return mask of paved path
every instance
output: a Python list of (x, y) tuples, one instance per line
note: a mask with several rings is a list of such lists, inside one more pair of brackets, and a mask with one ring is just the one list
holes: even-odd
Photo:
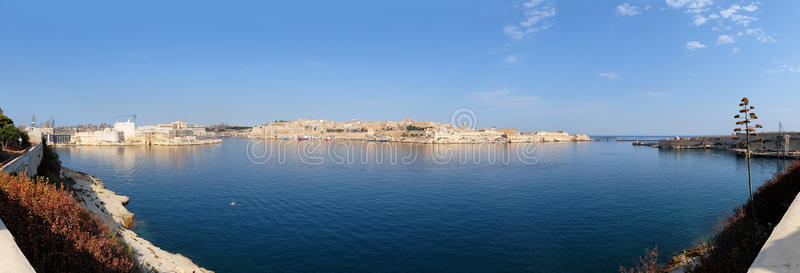
[(748, 273), (769, 273), (800, 272), (800, 194), (794, 200), (779, 223), (774, 229), (748, 271)]
[(10, 232), (0, 219), (0, 266), (0, 273), (31, 273), (35, 272), (15, 242)]

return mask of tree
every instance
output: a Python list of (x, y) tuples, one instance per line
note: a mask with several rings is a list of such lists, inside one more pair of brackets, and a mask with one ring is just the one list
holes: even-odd
[[(755, 109), (755, 106), (749, 105), (749, 100), (747, 97), (743, 97), (740, 102), (739, 106), (744, 108), (739, 110), (739, 114), (737, 114), (733, 117), (737, 120), (736, 123), (737, 127), (734, 129), (734, 133), (743, 133), (745, 136), (745, 157), (747, 162), (748, 180), (748, 184), (750, 196), (750, 200), (753, 205), (751, 207), (754, 218), (756, 218), (755, 205), (752, 192), (751, 171), (751, 167), (750, 163), (751, 153), (750, 136), (753, 135), (753, 136), (757, 135), (756, 128), (763, 128), (762, 124), (756, 124), (751, 127), (750, 123), (759, 118), (756, 113), (751, 111)], [(738, 139), (738, 135), (733, 135), (734, 139)]]
[[(6, 150), (7, 149), (21, 150), (30, 146), (30, 145), (27, 133), (23, 131), (19, 128), (15, 126), (12, 120), (6, 116), (0, 114), (0, 149)], [(18, 141), (21, 137), (22, 142)]]

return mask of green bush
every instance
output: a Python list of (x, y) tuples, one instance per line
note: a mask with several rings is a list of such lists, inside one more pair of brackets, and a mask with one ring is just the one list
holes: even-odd
[(59, 155), (52, 149), (52, 147), (43, 142), (43, 154), (41, 162), (37, 170), (37, 175), (42, 177), (51, 183), (58, 184), (60, 180), (61, 163), (59, 159)]

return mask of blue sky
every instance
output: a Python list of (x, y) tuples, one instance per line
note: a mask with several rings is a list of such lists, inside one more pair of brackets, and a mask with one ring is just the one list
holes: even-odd
[(137, 113), (141, 124), (181, 120), (204, 124), (221, 123), (252, 125), (279, 119), (398, 120), (404, 118), (449, 122), (452, 111), (465, 106), (476, 112), (479, 127), (514, 127), (526, 130), (565, 130), (578, 133), (622, 135), (729, 134), (739, 98), (749, 96), (767, 130), (776, 130), (779, 120), (788, 129), (800, 130), (800, 15), (800, 1), (724, 1), (720, 0), (604, 1), (531, 0), (525, 1), (284, 1), (49, 1), (0, 1), (0, 105), (16, 122), (26, 124), (34, 113), (41, 121), (53, 116), (59, 125), (113, 122), (115, 116)]

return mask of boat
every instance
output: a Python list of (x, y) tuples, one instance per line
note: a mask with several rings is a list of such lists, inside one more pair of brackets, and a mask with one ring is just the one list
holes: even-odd
[(289, 140), (289, 138), (288, 137), (284, 137), (281, 139), (285, 140)]
[(308, 138), (306, 137), (298, 137), (297, 140), (300, 141), (308, 140)]
[(388, 142), (388, 140), (386, 139), (380, 139), (376, 141), (380, 142)]
[(326, 142), (331, 140), (331, 138), (325, 138), (325, 140)]
[(368, 141), (372, 142), (376, 141), (376, 139), (368, 139)]

